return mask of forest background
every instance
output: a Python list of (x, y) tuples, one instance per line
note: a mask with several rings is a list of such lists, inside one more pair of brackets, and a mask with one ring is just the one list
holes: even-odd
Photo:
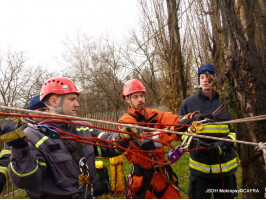
[[(58, 76), (65, 76), (73, 80), (78, 86), (81, 92), (79, 116), (86, 116), (87, 113), (112, 111), (116, 113), (127, 106), (122, 97), (122, 88), (125, 81), (134, 78), (141, 80), (147, 89), (147, 103), (149, 107), (165, 105), (170, 112), (177, 113), (181, 102), (187, 97), (193, 94), (194, 86), (198, 85), (197, 70), (202, 64), (212, 63), (218, 71), (218, 77), (215, 82), (224, 104), (231, 115), (232, 119), (261, 115), (266, 113), (266, 99), (265, 34), (265, 2), (260, 0), (247, 1), (227, 0), (137, 0), (140, 12), (138, 25), (130, 31), (130, 35), (122, 42), (115, 41), (108, 34), (93, 38), (86, 34), (79, 34), (74, 38), (66, 38), (64, 43), (65, 49), (62, 53), (62, 60), (63, 70), (57, 73), (51, 73), (41, 66), (28, 66), (28, 56), (26, 51), (12, 51), (2, 52), (0, 56), (0, 105), (25, 108), (31, 97), (39, 93), (41, 86), (47, 78)], [(242, 166), (242, 188), (259, 189), (260, 193), (256, 194), (247, 193), (242, 197), (249, 198), (264, 198), (266, 172), (263, 158), (260, 157), (254, 161)], [(235, 124), (235, 130), (239, 140), (255, 142), (266, 142), (265, 131), (266, 123), (262, 121)], [(244, 145), (238, 145), (239, 158), (243, 163), (255, 155), (254, 146)]]

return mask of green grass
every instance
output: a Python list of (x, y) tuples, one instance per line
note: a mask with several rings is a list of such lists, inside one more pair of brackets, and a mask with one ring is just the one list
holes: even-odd
[[(178, 177), (181, 196), (182, 198), (187, 199), (188, 197), (187, 191), (189, 183), (189, 153), (184, 153), (180, 159), (175, 163), (171, 165), (174, 171), (177, 175)], [(100, 199), (118, 199), (125, 198), (125, 194), (121, 194), (114, 196), (113, 191), (112, 193), (111, 191), (107, 193), (98, 197)], [(130, 163), (125, 159), (123, 161), (123, 171), (126, 179), (131, 171), (131, 168), (132, 164)], [(236, 174), (237, 178), (237, 181), (238, 189), (240, 189), (242, 184), (241, 181), (242, 176), (241, 174), (242, 172), (241, 167), (238, 167), (238, 170)], [(25, 191), (24, 190), (20, 190), (18, 194), (14, 195), (16, 199), (23, 199), (28, 198)], [(98, 160), (102, 160), (107, 168), (110, 169), (110, 166), (109, 159), (96, 159)], [(172, 145), (174, 146), (178, 146), (181, 142), (173, 142)], [(9, 197), (4, 197), (8, 199), (13, 198), (12, 195), (7, 196)], [(240, 194), (237, 198), (241, 199), (242, 195)], [(170, 151), (170, 149), (166, 148), (166, 152)], [(110, 175), (110, 171), (109, 169), (109, 173)]]

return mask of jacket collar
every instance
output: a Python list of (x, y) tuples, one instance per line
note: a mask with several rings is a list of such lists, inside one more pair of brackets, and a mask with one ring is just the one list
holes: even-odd
[[(128, 112), (135, 116), (138, 116), (140, 114), (144, 116), (145, 116), (142, 111), (143, 110), (139, 110), (139, 109), (135, 111), (134, 112), (131, 106), (128, 107)], [(146, 108), (143, 109), (145, 114), (146, 112), (147, 114), (147, 109)]]
[[(206, 99), (210, 100), (209, 97), (205, 96), (202, 90), (202, 88), (200, 88), (198, 93), (200, 98)], [(220, 96), (217, 92), (213, 91), (213, 101), (215, 99), (219, 99), (219, 95)]]

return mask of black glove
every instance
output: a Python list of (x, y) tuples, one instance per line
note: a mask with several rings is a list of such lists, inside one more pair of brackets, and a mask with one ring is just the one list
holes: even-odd
[(199, 139), (196, 141), (196, 148), (198, 148), (209, 147), (203, 150), (207, 150), (208, 148), (208, 151), (211, 145), (211, 142), (210, 144)]
[(209, 119), (213, 119), (213, 115), (209, 113), (203, 114), (200, 113), (198, 114), (193, 115), (193, 119), (192, 117), (193, 121), (198, 121), (203, 120), (207, 118)]
[(213, 119), (213, 115), (209, 113), (203, 114), (201, 114), (197, 111), (196, 111), (192, 113), (189, 113), (183, 117), (179, 123), (177, 124), (187, 124), (191, 125), (193, 121), (198, 121), (202, 120), (206, 118)]
[(7, 117), (8, 118), (1, 119), (0, 122), (0, 141), (5, 142), (10, 146), (14, 146), (16, 148), (22, 148), (27, 146), (27, 135), (22, 131), (18, 128), (21, 124), (19, 122), (21, 121), (17, 118)]
[(194, 120), (190, 118), (188, 119), (182, 119), (181, 122), (180, 120), (178, 124), (182, 124), (191, 125)]
[(201, 149), (201, 151), (207, 152), (211, 155), (222, 155), (224, 150), (225, 150), (225, 143), (221, 141), (216, 142), (212, 143), (207, 143), (199, 139), (196, 144), (196, 148), (201, 148), (206, 147), (205, 149)]

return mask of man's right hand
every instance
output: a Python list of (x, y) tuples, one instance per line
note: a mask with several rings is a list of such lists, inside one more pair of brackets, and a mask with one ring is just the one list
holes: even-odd
[(0, 119), (0, 141), (5, 142), (6, 142), (12, 146), (14, 146), (19, 143), (20, 145), (23, 141), (26, 142), (27, 140), (27, 136), (24, 132), (17, 128), (20, 126), (20, 121), (18, 118), (12, 117), (6, 117), (8, 118)]
[[(136, 134), (138, 134), (138, 130), (136, 128), (132, 127), (123, 127), (121, 130), (121, 131), (128, 132)], [(131, 134), (124, 133), (120, 133), (120, 137), (123, 139), (137, 139), (137, 137), (135, 136), (129, 135)]]

